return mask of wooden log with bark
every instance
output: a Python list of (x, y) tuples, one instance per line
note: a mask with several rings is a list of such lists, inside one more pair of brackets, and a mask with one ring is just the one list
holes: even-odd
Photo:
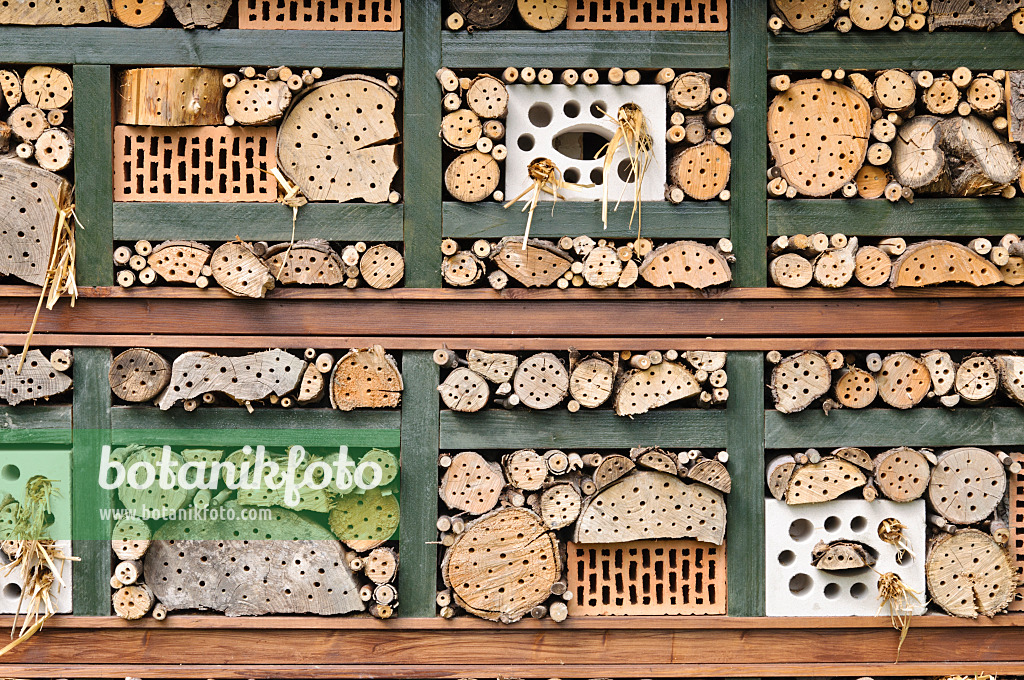
[(821, 541), (811, 549), (811, 566), (824, 571), (837, 571), (863, 568), (873, 566), (876, 560), (869, 547), (859, 542), (846, 540), (838, 540), (828, 543)]
[(106, 0), (72, 0), (68, 2), (15, 2), (4, 5), (0, 3), (0, 24), (31, 25), (80, 25), (107, 22), (111, 20), (110, 8)]
[(766, 474), (769, 491), (776, 500), (784, 501), (789, 487), (789, 483), (796, 470), (797, 465), (792, 455), (780, 455), (771, 460), (766, 468)]
[(569, 372), (559, 358), (550, 353), (542, 352), (531, 356), (520, 362), (513, 379), (513, 390), (524, 405), (540, 410), (553, 408), (562, 402), (568, 393), (569, 383)]
[(157, 405), (165, 411), (179, 401), (198, 398), (208, 392), (221, 392), (241, 403), (263, 399), (272, 394), (282, 397), (297, 388), (306, 363), (283, 349), (275, 349), (238, 357), (223, 357), (200, 351), (192, 351), (181, 354), (172, 364), (170, 381), (157, 400)]
[(951, 615), (966, 618), (976, 618), (980, 615), (992, 616), (1006, 609), (1014, 598), (1016, 590), (1015, 569), (1005, 549), (989, 535), (976, 529), (964, 529), (952, 534), (942, 534), (930, 545), (925, 565), (925, 571), (930, 599)]
[(920, 403), (928, 394), (931, 384), (930, 372), (925, 362), (904, 352), (898, 352), (886, 356), (876, 376), (879, 396), (885, 403), (899, 409), (908, 409)]
[(668, 286), (674, 288), (676, 283), (681, 283), (691, 288), (700, 289), (726, 284), (732, 280), (732, 273), (728, 263), (724, 256), (714, 248), (695, 241), (682, 240), (661, 245), (647, 254), (639, 267), (639, 274), (646, 281), (656, 287)]
[(235, 124), (248, 126), (267, 125), (281, 119), (291, 103), (294, 94), (285, 81), (278, 80), (252, 79), (246, 78), (239, 81), (227, 91), (225, 105), (226, 113)]
[(773, 369), (770, 387), (776, 409), (783, 413), (793, 413), (804, 410), (816, 399), (828, 393), (831, 383), (831, 369), (823, 356), (815, 351), (804, 351), (792, 355), (779, 362)]
[(456, 287), (467, 287), (476, 283), (481, 277), (485, 270), (484, 265), (474, 253), (464, 249), (444, 258), (441, 265), (441, 274), (445, 282)]
[(809, 2), (802, 0), (770, 0), (769, 7), (784, 23), (789, 28), (800, 33), (813, 31), (828, 25), (834, 18), (839, 7), (839, 0), (814, 0)]
[(711, 91), (711, 79), (710, 74), (702, 72), (685, 72), (678, 75), (668, 88), (667, 95), (669, 105), (675, 110), (690, 111), (698, 111), (706, 107)]
[(199, 2), (192, 0), (166, 0), (167, 4), (172, 10), (176, 18), (184, 28), (216, 28), (222, 24), (230, 8), (234, 4), (232, 0), (206, 0)]
[(516, 4), (516, 0), (453, 0), (450, 7), (462, 16), (470, 27), (484, 29), (495, 28), (508, 18)]
[(663, 472), (674, 475), (678, 473), (678, 468), (676, 458), (668, 454), (659, 447), (636, 447), (630, 451), (630, 456), (637, 467), (652, 470)]
[(994, 357), (1000, 373), (1000, 384), (1005, 394), (1017, 404), (1024, 406), (1024, 357), (1012, 355), (998, 355)]
[(852, 366), (841, 371), (839, 377), (835, 380), (834, 389), (836, 399), (843, 407), (855, 409), (867, 408), (874, 401), (878, 393), (878, 387), (874, 377), (870, 372)]
[(704, 484), (723, 493), (731, 493), (731, 477), (725, 465), (716, 459), (701, 458), (687, 470), (687, 478)]
[(999, 386), (1000, 370), (995, 360), (990, 357), (975, 354), (964, 359), (956, 370), (954, 377), (954, 386), (956, 391), (965, 402), (972, 404), (979, 404), (989, 400), (995, 395)]
[(514, 488), (529, 491), (536, 491), (542, 488), (548, 476), (548, 469), (543, 457), (532, 449), (522, 449), (506, 455), (502, 459), (502, 466), (509, 484)]
[(998, 457), (988, 451), (975, 447), (962, 447), (942, 452), (933, 470), (928, 488), (929, 500), (936, 511), (952, 524), (967, 525), (979, 522), (992, 514), (1006, 491), (1007, 479), (1006, 471)]
[(1013, 0), (1006, 2), (998, 0), (931, 0), (928, 13), (928, 28), (930, 32), (939, 28), (962, 27), (979, 28), (990, 30), (1004, 21), (1021, 6), (1020, 2)]
[(945, 283), (967, 283), (974, 286), (991, 285), (1002, 281), (1002, 275), (999, 269), (989, 261), (963, 245), (949, 241), (937, 240), (926, 240), (908, 246), (903, 254), (894, 262), (889, 282), (890, 287), (920, 287)]
[(147, 259), (148, 265), (166, 281), (173, 282), (195, 283), (202, 273), (204, 267), (210, 259), (211, 253), (209, 246), (195, 241), (175, 240), (162, 242), (153, 248)]
[(871, 472), (874, 470), (874, 464), (869, 454), (861, 448), (851, 447), (841, 447), (830, 452), (830, 456), (844, 460), (853, 463), (862, 469)]
[(618, 378), (615, 389), (614, 409), (619, 416), (630, 416), (642, 414), (653, 408), (657, 408), (679, 400), (691, 398), (700, 394), (701, 388), (693, 373), (680, 363), (668, 361), (644, 369), (635, 369), (626, 371)]
[(152, 590), (144, 584), (127, 585), (118, 589), (112, 596), (112, 604), (115, 614), (122, 619), (131, 620), (137, 620), (143, 618), (152, 608), (155, 601)]
[(454, 455), (440, 482), (439, 493), (441, 499), (450, 509), (464, 511), (477, 516), (486, 513), (495, 507), (505, 485), (505, 479), (500, 465), (488, 461), (476, 452), (462, 452)]
[(367, 349), (352, 349), (337, 362), (331, 375), (329, 395), (332, 407), (345, 411), (349, 411), (358, 408), (396, 408), (401, 402), (403, 383), (397, 364), (392, 356), (386, 353), (381, 345), (375, 345)]
[(325, 239), (309, 239), (290, 243), (281, 243), (270, 247), (262, 257), (271, 275), (279, 282), (283, 284), (316, 285), (337, 285), (345, 280), (345, 266), (338, 255)]
[(909, 502), (921, 497), (927, 491), (930, 478), (930, 467), (928, 459), (919, 451), (906, 447), (898, 447), (879, 454), (874, 461), (874, 485), (885, 497), (897, 502)]
[(954, 380), (957, 369), (957, 365), (952, 360), (948, 353), (937, 350), (931, 350), (920, 357), (928, 369), (931, 381), (931, 391), (937, 396), (943, 396), (950, 393), (954, 386)]
[(445, 406), (455, 412), (478, 412), (486, 406), (490, 398), (490, 389), (486, 380), (481, 376), (468, 368), (458, 367), (451, 372), (437, 389)]
[(492, 353), (470, 348), (465, 356), (469, 368), (491, 382), (498, 384), (509, 383), (512, 379), (518, 366), (518, 359), (514, 354), (504, 353)]
[(212, 254), (210, 260), (212, 275), (219, 285), (233, 295), (244, 297), (263, 298), (265, 294), (274, 288), (275, 280), (268, 267), (257, 253), (253, 244), (242, 241), (230, 241), (219, 246)]
[(324, 372), (321, 372), (316, 365), (310, 363), (305, 368), (298, 392), (295, 396), (296, 403), (300, 405), (305, 405), (319, 402), (322, 398), (326, 390), (326, 382), (324, 376)]
[[(968, 197), (1000, 194), (1008, 185), (1020, 176), (1021, 162), (1015, 147), (1000, 135), (983, 119), (973, 115), (965, 117), (959, 116), (943, 119), (941, 123), (941, 144), (947, 156), (946, 170), (949, 178), (949, 194), (953, 196)], [(957, 159), (958, 163), (949, 162), (949, 157)]]
[(498, 246), (492, 253), (493, 262), (509, 276), (527, 287), (549, 286), (569, 270), (573, 261), (550, 242), (537, 239), (528, 239), (525, 250), (522, 246), (523, 242), (521, 237), (506, 237), (499, 242)]
[(10, 355), (0, 359), (0, 400), (14, 407), (21, 402), (47, 398), (63, 393), (72, 387), (72, 379), (52, 366), (49, 360), (38, 350), (30, 350), (24, 354), (25, 361), (19, 373), (18, 369), (23, 354)]
[(1006, 115), (1008, 124), (1007, 131), (1010, 142), (1019, 142), (1024, 141), (1024, 71), (1019, 70), (1007, 71), (1004, 90)]
[(111, 389), (117, 397), (130, 402), (145, 402), (156, 398), (167, 386), (171, 377), (171, 365), (163, 356), (153, 350), (142, 348), (132, 348), (120, 353), (111, 361), (108, 378)]
[(855, 465), (843, 459), (828, 457), (822, 459), (817, 463), (811, 463), (796, 467), (789, 479), (784, 501), (790, 505), (810, 503), (817, 503), (833, 500), (850, 490), (863, 486), (867, 481), (867, 476)]
[(602, 489), (635, 469), (635, 463), (628, 457), (618, 454), (612, 454), (604, 457), (598, 465), (593, 475), (593, 480), (598, 490)]
[(596, 354), (579, 362), (571, 371), (569, 385), (569, 391), (572, 397), (584, 408), (597, 408), (606, 402), (613, 394), (617, 360), (617, 354), (612, 360), (608, 360)]

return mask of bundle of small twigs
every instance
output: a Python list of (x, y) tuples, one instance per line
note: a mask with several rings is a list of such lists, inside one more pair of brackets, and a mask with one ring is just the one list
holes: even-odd
[(898, 520), (894, 518), (886, 518), (880, 523), (877, 531), (880, 538), (887, 543), (897, 547), (896, 560), (901, 562), (905, 553), (914, 558), (915, 556), (904, 533), (906, 527)]
[[(630, 102), (620, 107), (613, 121), (616, 125), (616, 130), (611, 140), (596, 154), (595, 159), (605, 152), (603, 168), (602, 217), (604, 229), (607, 229), (607, 216), (609, 175), (613, 162), (613, 158), (620, 145), (625, 144), (630, 168), (629, 177), (632, 177), (634, 185), (634, 205), (630, 220), (630, 227), (635, 216), (638, 220), (638, 238), (642, 224), (641, 207), (641, 187), (646, 172), (653, 158), (653, 141), (649, 131), (649, 126), (642, 110), (637, 104)], [(621, 200), (621, 194), (615, 206), (616, 211)]]
[(544, 158), (537, 158), (528, 165), (528, 174), (533, 183), (517, 196), (506, 203), (503, 208), (508, 208), (532, 191), (532, 197), (523, 208), (522, 211), (529, 209), (529, 213), (522, 248), (526, 250), (535, 209), (542, 192), (552, 195), (552, 215), (554, 211), (554, 205), (557, 200), (565, 198), (558, 193), (559, 189), (576, 190), (593, 187), (593, 184), (577, 184), (564, 181), (561, 172), (551, 160)]

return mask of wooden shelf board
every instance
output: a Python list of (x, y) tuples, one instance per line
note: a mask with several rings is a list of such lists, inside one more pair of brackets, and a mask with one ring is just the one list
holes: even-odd
[(558, 68), (646, 68), (683, 67), (691, 69), (728, 68), (729, 58), (728, 32), (642, 31), (559, 31), (555, 34), (521, 30), (498, 30), (454, 33), (445, 31), (441, 33), (442, 65), (451, 68), (504, 68), (510, 65)]
[[(247, 240), (288, 241), (292, 233), (292, 210), (278, 203), (156, 203), (114, 202), (113, 207), (114, 240), (165, 240), (188, 239), (204, 241), (230, 241), (241, 235)], [(311, 203), (299, 209), (295, 232), (296, 239), (320, 238), (332, 241), (401, 241), (403, 237), (403, 206), (389, 204)]]
[(442, 409), (440, 423), (440, 445), (443, 450), (530, 448), (626, 448), (655, 444), (665, 447), (726, 447), (725, 410), (679, 409), (656, 410), (631, 418), (618, 416), (610, 409), (586, 410), (573, 414), (561, 407), (545, 411), (492, 409), (474, 413), (458, 413)]
[(70, 404), (63, 405), (20, 405), (16, 407), (4, 406), (0, 407), (0, 445), (15, 444), (70, 444), (72, 434), (72, 408)]
[[(601, 206), (599, 202), (590, 203), (559, 201), (552, 214), (550, 202), (546, 201), (537, 205), (531, 228), (531, 237), (556, 239), (562, 236), (575, 236), (586, 234), (594, 238), (636, 238), (637, 224), (630, 225), (632, 203), (623, 203), (615, 213), (609, 208), (609, 229), (603, 230), (601, 222)], [(728, 238), (730, 231), (728, 202), (693, 202), (676, 206), (665, 202), (643, 202), (641, 235), (653, 238)], [(521, 212), (522, 203), (507, 209), (497, 202), (469, 204), (446, 201), (443, 206), (443, 235), (452, 238), (475, 238), (496, 239), (506, 236), (523, 236), (528, 215)]]
[(835, 447), (844, 446), (875, 447), (909, 446), (917, 447), (994, 446), (1024, 446), (1024, 409), (1015, 407), (967, 407), (951, 410), (940, 408), (915, 408), (905, 411), (889, 408), (849, 409), (833, 410), (827, 417), (820, 408), (812, 407), (795, 414), (783, 414), (771, 409), (765, 412), (765, 439), (767, 448)]

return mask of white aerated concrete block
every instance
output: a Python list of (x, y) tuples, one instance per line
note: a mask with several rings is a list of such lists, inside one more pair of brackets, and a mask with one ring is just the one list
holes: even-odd
[[(57, 544), (66, 555), (72, 555), (71, 536), (71, 455), (69, 450), (56, 450), (0, 448), (0, 497), (8, 493), (20, 503), (24, 497), (26, 484), (30, 478), (40, 475), (52, 480), (59, 493), (51, 496), (50, 509), (54, 517), (54, 523), (49, 530), (49, 536), (57, 540)], [(21, 578), (20, 569), (16, 567), (10, 574), (4, 575), (3, 570), (10, 560), (4, 553), (0, 552), (0, 614), (11, 614), (16, 612), (21, 594)], [(70, 613), (72, 609), (72, 563), (66, 563), (61, 578), (66, 585), (58, 591), (56, 584), (50, 591), (57, 596), (55, 605), (57, 613)], [(24, 601), (20, 613), (27, 613), (28, 598)]]
[[(596, 184), (592, 189), (559, 192), (569, 201), (595, 201), (602, 197), (601, 174), (604, 158), (595, 159), (594, 155), (603, 144), (611, 140), (618, 126), (613, 120), (620, 106), (630, 102), (637, 104), (645, 114), (653, 145), (653, 159), (646, 171), (641, 187), (641, 201), (663, 201), (666, 172), (666, 88), (662, 85), (584, 85), (568, 86), (560, 85), (512, 85), (508, 87), (509, 100), (506, 124), (506, 142), (508, 153), (505, 165), (505, 196), (512, 198), (533, 184), (528, 175), (528, 164), (538, 158), (548, 158), (558, 167), (566, 181)], [(629, 177), (627, 148), (623, 143), (615, 153), (609, 184), (609, 201), (612, 205), (621, 198), (623, 203), (633, 203), (634, 183), (622, 181)], [(601, 138), (586, 137), (585, 133), (593, 133)]]
[[(904, 504), (881, 500), (869, 502), (860, 499), (838, 500), (816, 504), (788, 505), (782, 501), (765, 499), (766, 552), (766, 613), (770, 616), (873, 616), (890, 614), (887, 606), (880, 611), (877, 585), (878, 574), (868, 568), (826, 572), (811, 566), (811, 549), (821, 540), (827, 543), (839, 539), (855, 540), (870, 546), (878, 555), (874, 568), (880, 573), (894, 572), (922, 603), (926, 600), (924, 568), (925, 550), (925, 505), (923, 499)], [(897, 547), (880, 540), (877, 527), (885, 518), (895, 518), (905, 526), (904, 533), (914, 555), (905, 555), (899, 564), (896, 559)], [(915, 606), (914, 614), (923, 614), (927, 607), (922, 604)]]

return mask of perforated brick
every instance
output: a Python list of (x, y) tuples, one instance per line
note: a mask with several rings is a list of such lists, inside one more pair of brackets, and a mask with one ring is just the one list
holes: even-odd
[(401, 30), (401, 0), (239, 0), (239, 29), (362, 30), (396, 31)]
[[(888, 615), (888, 607), (881, 610), (877, 586), (878, 574), (868, 568), (827, 572), (811, 566), (811, 550), (819, 540), (829, 542), (839, 539), (856, 540), (869, 546), (877, 555), (876, 570), (880, 573), (894, 572), (914, 592), (922, 603), (926, 600), (924, 571), (925, 549), (925, 505), (923, 499), (901, 504), (889, 501), (839, 500), (816, 504), (791, 505), (772, 499), (765, 499), (766, 558), (766, 614), (770, 616), (865, 616)], [(906, 527), (904, 534), (915, 556), (905, 556), (900, 564), (896, 559), (896, 547), (879, 539), (877, 527), (886, 518), (896, 518)], [(914, 614), (924, 613), (925, 605), (917, 605)]]
[(727, 0), (571, 0), (566, 27), (575, 30), (587, 29), (596, 30), (662, 30), (685, 31), (727, 31)]
[(179, 202), (275, 202), (277, 193), (275, 179), (267, 171), (276, 166), (276, 129), (271, 127), (242, 127), (212, 126), (172, 128), (154, 127), (114, 126), (114, 201)]
[(677, 615), (726, 614), (727, 591), (725, 543), (720, 546), (691, 540), (653, 540), (614, 544), (567, 544), (567, 570), (569, 590), (574, 594), (568, 605), (571, 616), (630, 615)]
[[(1008, 547), (1012, 562), (1016, 566), (1019, 579), (1024, 573), (1024, 472), (1014, 475), (1008, 475), (1008, 520), (1010, 536)], [(1024, 583), (1017, 590), (1017, 595), (1009, 607), (1009, 611), (1024, 611)], [(1024, 454), (1014, 453), (1013, 458), (1024, 465)]]

